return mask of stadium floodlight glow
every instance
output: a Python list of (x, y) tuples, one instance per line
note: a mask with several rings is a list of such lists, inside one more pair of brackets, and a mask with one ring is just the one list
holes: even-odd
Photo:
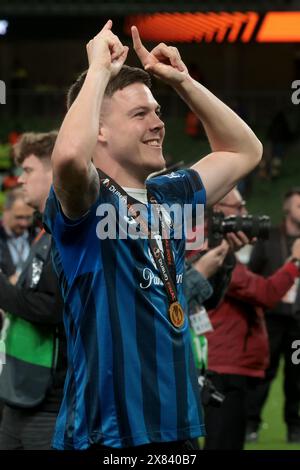
[(300, 11), (295, 11), (269, 12), (262, 14), (253, 11), (243, 12), (222, 12), (212, 12), (160, 13), (131, 15), (126, 18), (125, 25), (125, 33), (130, 35), (130, 27), (135, 24), (138, 28), (142, 39), (146, 41), (185, 42), (209, 43), (213, 42), (220, 43), (226, 42), (231, 43), (239, 42), (246, 43), (250, 41), (255, 41), (260, 43), (279, 42), (300, 42)]
[(260, 29), (257, 35), (257, 41), (260, 42), (300, 42), (300, 11), (295, 11), (293, 12), (271, 12), (267, 13), (264, 19)]
[(164, 13), (134, 15), (127, 17), (125, 24), (125, 32), (129, 34), (131, 25), (136, 25), (140, 32), (142, 39), (159, 42), (159, 41), (174, 42), (219, 42), (217, 43), (228, 42), (233, 43), (239, 40), (246, 43), (250, 41), (252, 37), (259, 19), (258, 13), (249, 11), (250, 12), (228, 12)]
[(9, 24), (7, 20), (2, 19), (1, 21), (0, 19), (0, 35), (4, 36), (7, 32), (8, 26)]

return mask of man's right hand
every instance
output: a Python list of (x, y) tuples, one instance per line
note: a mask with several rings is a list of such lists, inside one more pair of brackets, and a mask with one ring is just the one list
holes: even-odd
[(99, 134), (100, 115), (106, 87), (110, 79), (118, 74), (126, 59), (128, 51), (127, 47), (123, 46), (118, 37), (111, 32), (112, 22), (110, 19), (102, 29), (87, 45), (87, 51), (89, 63), (89, 68), (80, 91), (65, 117), (60, 129), (52, 155), (53, 179), (54, 188), (65, 215), (72, 219), (78, 219), (88, 211), (99, 195), (99, 178), (92, 159), (95, 155)]
[(181, 58), (177, 48), (168, 46), (162, 42), (150, 51), (147, 50), (140, 38), (139, 32), (136, 26), (132, 26), (131, 30), (134, 49), (146, 71), (147, 71), (169, 84), (175, 86), (183, 82), (189, 75), (188, 70)]
[(91, 68), (101, 69), (106, 68), (110, 73), (111, 77), (117, 75), (126, 60), (129, 48), (123, 45), (117, 36), (111, 32), (112, 25), (112, 21), (109, 19), (102, 29), (94, 38), (90, 40), (86, 47), (90, 69)]
[(239, 231), (236, 233), (231, 232), (226, 234), (226, 239), (229, 244), (231, 250), (235, 252), (238, 251), (245, 246), (249, 244), (254, 244), (257, 240), (256, 236), (255, 238), (250, 239), (241, 231)]
[(192, 266), (206, 278), (210, 278), (222, 265), (227, 254), (229, 249), (229, 244), (224, 239), (221, 244), (215, 248), (211, 249), (206, 253), (198, 260)]

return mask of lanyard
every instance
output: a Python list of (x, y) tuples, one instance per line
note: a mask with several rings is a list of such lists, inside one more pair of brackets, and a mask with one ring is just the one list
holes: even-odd
[(176, 271), (174, 259), (170, 241), (168, 234), (166, 222), (158, 203), (154, 196), (150, 195), (148, 199), (152, 206), (159, 221), (159, 226), (161, 234), (163, 249), (163, 253), (161, 252), (156, 238), (151, 238), (151, 231), (149, 230), (148, 223), (139, 213), (138, 215), (132, 206), (137, 202), (129, 194), (110, 177), (102, 171), (98, 169), (100, 184), (106, 191), (111, 191), (117, 188), (116, 196), (124, 202), (127, 198), (127, 208), (130, 215), (138, 221), (142, 230), (147, 237), (149, 241), (150, 248), (156, 265), (167, 294), (169, 305), (168, 309), (170, 318), (174, 326), (178, 328), (182, 326), (184, 322), (184, 312), (177, 298), (176, 277)]
[(37, 243), (42, 237), (46, 232), (44, 228), (42, 228), (38, 234), (36, 236), (33, 241), (33, 244)]

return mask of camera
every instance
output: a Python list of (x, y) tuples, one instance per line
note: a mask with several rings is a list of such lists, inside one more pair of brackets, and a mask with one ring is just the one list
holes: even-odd
[(250, 239), (254, 237), (261, 239), (268, 239), (270, 227), (271, 227), (270, 217), (265, 215), (259, 216), (248, 215), (240, 216), (236, 216), (234, 215), (225, 217), (222, 212), (212, 212), (209, 214), (208, 221), (208, 244), (210, 248), (218, 246), (222, 241), (224, 235), (230, 232), (236, 233), (241, 230)]
[(201, 374), (198, 378), (198, 382), (200, 386), (202, 403), (205, 406), (210, 405), (216, 407), (220, 407), (225, 399), (225, 395), (224, 395), (218, 391), (209, 378)]

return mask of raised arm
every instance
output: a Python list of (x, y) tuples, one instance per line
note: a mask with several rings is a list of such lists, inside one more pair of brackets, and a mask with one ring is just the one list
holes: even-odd
[[(282, 298), (292, 286), (299, 275), (299, 271), (294, 262), (291, 261), (286, 263), (271, 276), (265, 278), (258, 274), (252, 272), (242, 264), (237, 264), (236, 268), (235, 268), (227, 295), (241, 300), (257, 306), (261, 306), (265, 308), (273, 308)], [(296, 239), (293, 244), (291, 250), (291, 258), (300, 259), (300, 239)]]
[(205, 129), (210, 145), (212, 152), (198, 162), (192, 167), (200, 174), (207, 192), (207, 203), (211, 205), (218, 201), (232, 189), (238, 181), (256, 167), (260, 160), (262, 155), (262, 145), (253, 132), (243, 120), (226, 105), (216, 97), (203, 86), (188, 76), (185, 80), (175, 87), (178, 93), (198, 117), (201, 121)]
[(99, 188), (99, 183), (97, 173), (92, 161), (95, 152), (99, 130), (100, 112), (106, 87), (110, 79), (117, 74), (126, 59), (128, 48), (123, 46), (117, 37), (111, 31), (112, 23), (110, 19), (100, 32), (87, 45), (87, 50), (89, 66), (84, 83), (77, 97), (66, 115), (59, 132), (52, 157), (54, 189), (59, 199), (65, 214), (71, 218), (78, 218), (87, 211), (96, 199)]
[(242, 264), (237, 264), (237, 265), (233, 272), (230, 285), (226, 295), (250, 304), (261, 307), (271, 309), (278, 303), (292, 286), (299, 275), (297, 268), (294, 263), (290, 262), (284, 265), (271, 276), (264, 278), (263, 276), (253, 273)]
[(177, 49), (161, 43), (150, 52), (143, 46), (136, 27), (132, 27), (132, 35), (135, 50), (146, 70), (168, 83), (181, 97), (201, 121), (205, 129), (211, 148), (212, 152), (192, 167), (199, 172), (205, 186), (207, 194), (207, 201), (210, 206), (218, 201), (232, 189), (239, 180), (252, 170), (259, 162), (262, 156), (262, 145), (253, 132), (241, 118), (203, 86), (191, 78), (185, 65), (181, 59)]

